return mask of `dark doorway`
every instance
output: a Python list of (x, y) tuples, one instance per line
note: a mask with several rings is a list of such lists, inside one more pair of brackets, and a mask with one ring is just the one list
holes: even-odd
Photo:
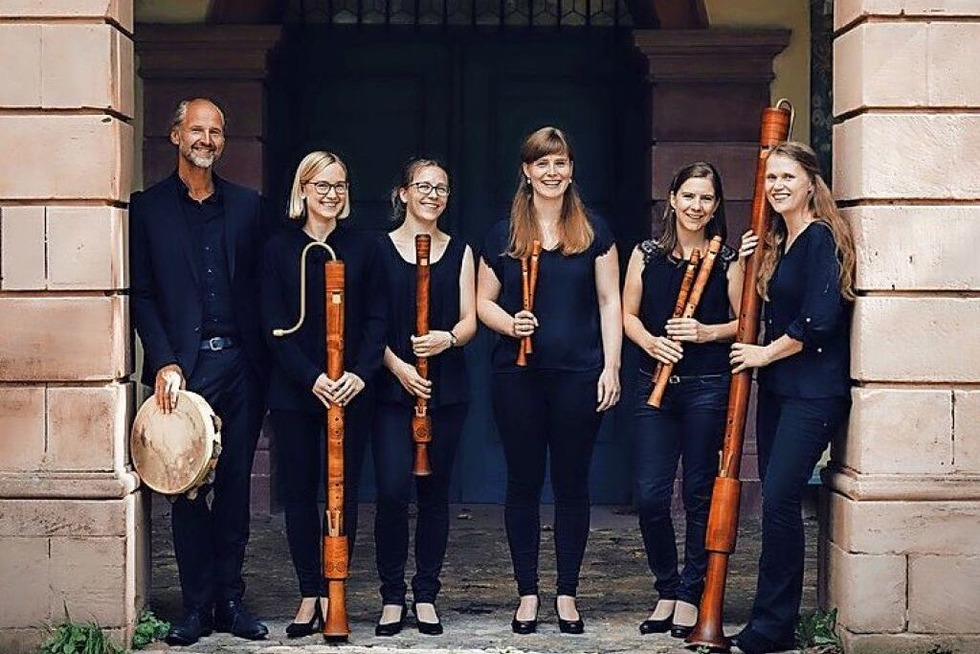
[[(495, 31), (377, 27), (310, 26), (296, 29), (286, 36), (269, 83), (268, 188), (282, 207), (297, 160), (311, 149), (324, 148), (339, 152), (350, 168), (352, 204), (351, 227), (383, 233), (388, 227), (388, 195), (399, 167), (412, 155), (434, 156), (448, 163), (453, 191), (442, 227), (478, 250), (490, 224), (506, 216), (518, 178), (518, 152), (523, 136), (542, 125), (557, 125), (569, 133), (576, 151), (576, 180), (589, 207), (609, 221), (617, 236), (623, 261), (636, 241), (649, 233), (649, 133), (642, 67), (637, 62), (628, 31), (611, 28)], [(474, 395), (457, 465), (453, 501), (502, 502), (505, 488), (505, 471), (489, 401), (489, 354), (493, 335), (484, 329), (467, 349)], [(593, 500), (616, 504), (630, 501), (629, 437), (626, 407), (622, 405), (605, 418), (592, 468)]]

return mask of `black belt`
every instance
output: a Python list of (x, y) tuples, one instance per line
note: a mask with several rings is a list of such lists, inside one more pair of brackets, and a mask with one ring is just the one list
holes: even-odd
[(200, 344), (199, 350), (204, 351), (218, 351), (237, 346), (237, 341), (230, 337), (212, 337), (207, 339), (202, 340)]
[(695, 381), (709, 380), (726, 378), (730, 376), (728, 373), (715, 373), (717, 374), (694, 375), (681, 376), (677, 375), (670, 375), (668, 378), (668, 384), (676, 384), (684, 382)]

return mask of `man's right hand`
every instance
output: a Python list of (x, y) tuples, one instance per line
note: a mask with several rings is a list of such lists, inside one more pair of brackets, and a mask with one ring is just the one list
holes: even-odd
[(186, 381), (178, 364), (169, 364), (160, 368), (156, 374), (154, 389), (154, 394), (157, 405), (165, 414), (171, 413), (176, 405), (178, 396), (176, 391), (186, 389)]

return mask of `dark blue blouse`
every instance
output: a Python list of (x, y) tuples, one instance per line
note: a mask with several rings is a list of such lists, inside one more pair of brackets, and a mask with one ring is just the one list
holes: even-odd
[(849, 334), (851, 306), (840, 294), (839, 279), (840, 264), (836, 252), (836, 245), (830, 228), (823, 222), (813, 222), (802, 231), (789, 250), (780, 258), (769, 285), (769, 301), (764, 303), (763, 312), (765, 330), (764, 343), (768, 344), (785, 334), (803, 343), (803, 351), (760, 369), (758, 379), (760, 387), (772, 393), (795, 398), (819, 398), (849, 395)]
[[(416, 358), (412, 351), (410, 338), (416, 331), (416, 265), (404, 260), (389, 236), (385, 235), (379, 241), (379, 260), (387, 293), (387, 326), (386, 345), (402, 360), (414, 365)], [(451, 238), (445, 251), (438, 261), (430, 262), (430, 307), (429, 324), (430, 330), (450, 331), (460, 320), (460, 277), (466, 244), (457, 238)], [(451, 347), (439, 355), (429, 358), (429, 379), (433, 382), (432, 395), (427, 405), (431, 408), (468, 401), (469, 383), (463, 348)], [(378, 401), (412, 405), (416, 399), (406, 391), (391, 371), (383, 367), (378, 375)]]
[[(605, 221), (595, 216), (589, 217), (595, 235), (592, 244), (582, 253), (566, 256), (557, 251), (543, 250), (540, 258), (533, 313), (538, 317), (539, 325), (533, 336), (533, 353), (528, 358), (528, 368), (580, 372), (601, 370), (604, 364), (594, 262), (614, 245), (614, 237)], [(509, 244), (509, 220), (505, 219), (495, 224), (486, 236), (480, 256), (493, 271), (502, 287), (496, 303), (512, 316), (522, 309), (522, 278), (520, 261), (505, 254)], [(498, 334), (492, 356), (493, 372), (521, 372), (516, 362), (519, 339)]]
[[(653, 241), (649, 240), (638, 245), (643, 255), (644, 267), (641, 275), (642, 289), (639, 316), (645, 328), (655, 336), (665, 336), (665, 324), (672, 316), (676, 301), (688, 262), (658, 248)], [(716, 324), (727, 323), (732, 319), (728, 291), (727, 270), (737, 258), (737, 252), (724, 244), (715, 261), (694, 317), (703, 324)], [(673, 368), (673, 375), (697, 375), (726, 373), (730, 370), (729, 357), (730, 344), (725, 342), (693, 343), (683, 343), (684, 356)], [(639, 368), (646, 372), (652, 372), (658, 362), (644, 351)]]
[[(292, 327), (299, 314), (299, 286), (300, 254), (305, 246), (314, 240), (297, 226), (289, 226), (271, 239), (265, 247), (261, 285), (263, 331), (273, 357), (269, 394), (269, 409), (321, 412), (325, 409), (312, 392), (313, 385), (326, 366), (324, 274), (323, 264), (331, 257), (325, 249), (316, 247), (307, 256), (306, 281), (306, 318), (301, 328), (289, 336), (277, 337), (272, 335), (272, 329)], [(325, 240), (345, 264), (344, 367), (370, 385), (382, 363), (385, 326), (385, 293), (374, 238), (338, 225)]]

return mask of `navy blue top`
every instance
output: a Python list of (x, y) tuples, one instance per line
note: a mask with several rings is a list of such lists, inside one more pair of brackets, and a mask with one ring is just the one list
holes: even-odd
[[(295, 333), (280, 337), (272, 336), (272, 329), (292, 327), (299, 316), (299, 286), (300, 254), (305, 246), (314, 240), (297, 226), (291, 226), (270, 239), (264, 252), (261, 288), (263, 329), (273, 358), (269, 394), (269, 409), (323, 412), (324, 407), (311, 391), (316, 379), (326, 369), (324, 271), (323, 264), (331, 257), (325, 249), (317, 247), (308, 252), (306, 274), (306, 318), (301, 328)], [(369, 386), (381, 365), (385, 324), (385, 298), (375, 241), (371, 236), (353, 231), (338, 225), (325, 240), (345, 264), (344, 369), (358, 375)]]
[(192, 240), (193, 256), (198, 267), (202, 284), (203, 319), (201, 329), (202, 337), (228, 336), (237, 337), (238, 331), (235, 323), (225, 235), (225, 216), (222, 186), (219, 180), (215, 179), (214, 191), (210, 196), (199, 202), (191, 198), (187, 186), (178, 178), (180, 206)]
[[(642, 288), (639, 317), (645, 328), (654, 336), (666, 336), (666, 321), (672, 317), (688, 261), (677, 258), (674, 254), (658, 248), (653, 240), (647, 240), (638, 245), (643, 256), (644, 266), (641, 276)], [(693, 317), (703, 324), (721, 324), (732, 320), (728, 292), (727, 270), (733, 261), (737, 260), (738, 252), (724, 244), (715, 260), (705, 288)], [(682, 376), (726, 373), (730, 370), (729, 357), (730, 343), (716, 342), (700, 343), (682, 343), (684, 356), (673, 368), (673, 374)], [(643, 350), (639, 369), (645, 372), (652, 372), (658, 363), (655, 359)]]
[(801, 232), (788, 252), (781, 256), (769, 285), (769, 301), (764, 303), (763, 314), (765, 329), (764, 343), (768, 344), (785, 334), (803, 343), (803, 351), (760, 369), (758, 379), (760, 387), (772, 393), (795, 398), (819, 398), (849, 395), (849, 334), (851, 306), (840, 294), (839, 285), (840, 263), (836, 254), (836, 245), (830, 228), (823, 222), (813, 222)]
[[(589, 216), (594, 235), (593, 243), (582, 253), (566, 256), (558, 250), (541, 250), (533, 312), (540, 323), (533, 336), (533, 353), (528, 356), (528, 368), (582, 372), (601, 370), (604, 364), (594, 262), (614, 245), (614, 237), (605, 221), (596, 216)], [(522, 309), (522, 278), (520, 261), (506, 254), (509, 244), (509, 220), (505, 219), (495, 224), (487, 234), (480, 255), (495, 274), (501, 286), (497, 304), (512, 316)], [(497, 334), (492, 356), (493, 372), (519, 372), (523, 369), (515, 364), (520, 339)]]
[[(414, 365), (417, 359), (412, 351), (410, 338), (416, 331), (416, 265), (404, 260), (389, 236), (385, 235), (379, 241), (380, 254), (379, 259), (387, 292), (387, 327), (386, 344), (401, 360)], [(430, 261), (430, 299), (429, 330), (450, 331), (460, 320), (460, 277), (466, 244), (452, 237), (439, 261)], [(465, 402), (469, 397), (469, 384), (465, 359), (462, 348), (452, 347), (438, 355), (429, 358), (429, 379), (433, 382), (432, 396), (427, 403), (430, 408)], [(413, 405), (416, 399), (406, 391), (391, 371), (383, 366), (378, 378), (378, 401)]]

